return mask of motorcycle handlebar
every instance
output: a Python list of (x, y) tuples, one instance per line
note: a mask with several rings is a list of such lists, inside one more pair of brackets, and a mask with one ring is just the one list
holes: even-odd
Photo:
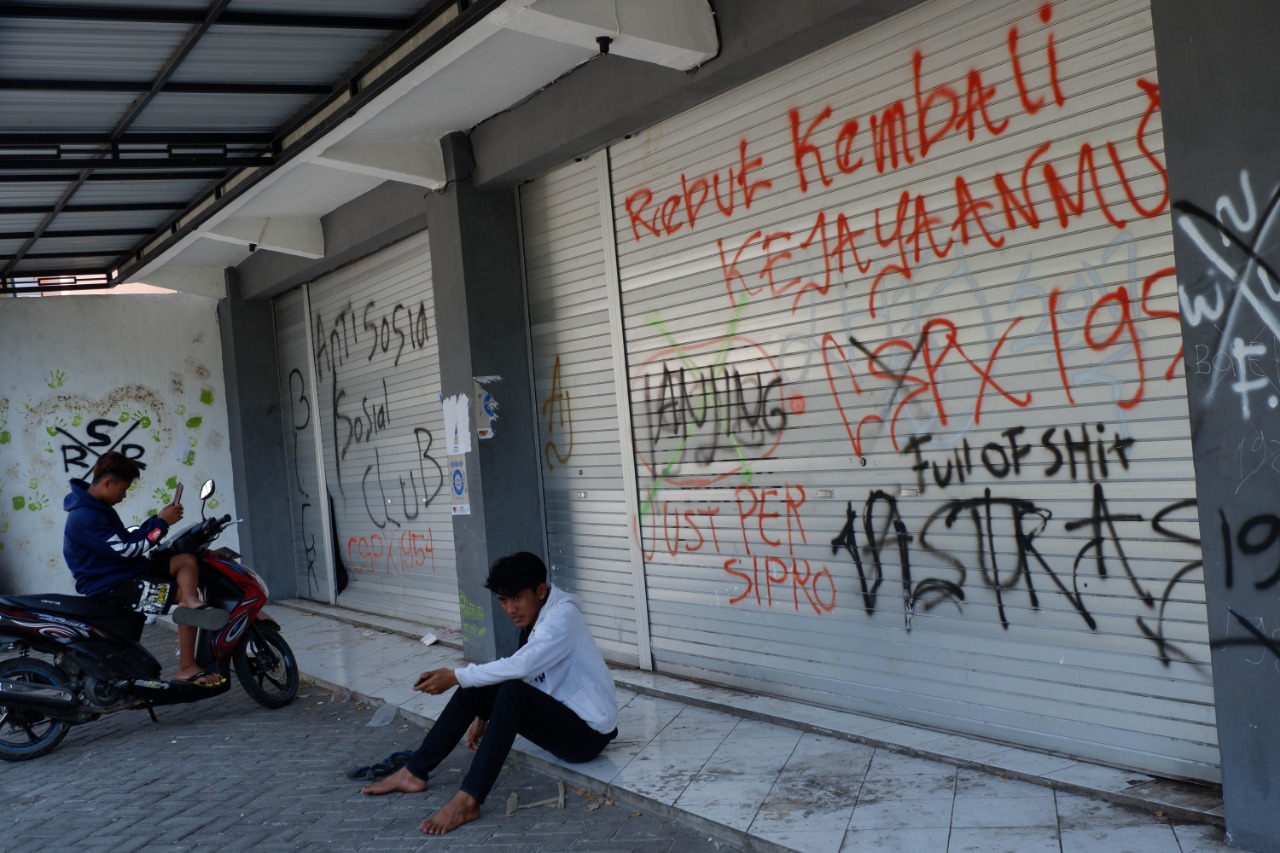
[(173, 547), (179, 553), (195, 553), (215, 537), (231, 522), (232, 517), (229, 513), (221, 517), (211, 517), (203, 520), (193, 527), (185, 531), (174, 540)]

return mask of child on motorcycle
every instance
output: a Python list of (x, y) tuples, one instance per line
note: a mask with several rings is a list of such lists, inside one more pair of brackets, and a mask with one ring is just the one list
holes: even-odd
[(100, 598), (128, 610), (137, 605), (142, 586), (138, 580), (160, 583), (177, 582), (178, 602), (172, 618), (179, 624), (179, 656), (178, 679), (213, 687), (222, 682), (221, 675), (201, 669), (195, 659), (196, 628), (217, 629), (227, 622), (227, 613), (201, 602), (198, 589), (198, 565), (193, 554), (172, 554), (155, 549), (170, 527), (184, 516), (180, 495), (135, 530), (127, 530), (113, 506), (120, 503), (141, 472), (138, 463), (117, 451), (108, 451), (93, 465), (91, 482), (74, 478), (63, 505), (68, 514), (64, 529), (64, 558), (73, 575), (78, 594)]
[(523, 551), (495, 561), (484, 586), (495, 593), (508, 618), (520, 629), (520, 647), (513, 655), (488, 663), (422, 673), (413, 689), (435, 695), (459, 687), (408, 763), (387, 778), (361, 790), (369, 795), (425, 791), (428, 775), (467, 733), (467, 746), (476, 754), (458, 792), (442, 809), (419, 826), (424, 833), (440, 835), (477, 818), (518, 733), (566, 761), (581, 762), (593, 759), (617, 736), (617, 702), (612, 677), (588, 630), (577, 597), (547, 584), (546, 566), (538, 556)]

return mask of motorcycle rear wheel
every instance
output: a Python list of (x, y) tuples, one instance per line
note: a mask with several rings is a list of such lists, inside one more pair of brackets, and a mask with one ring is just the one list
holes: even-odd
[[(23, 710), (0, 705), (0, 760), (12, 762), (30, 760), (44, 755), (55, 749), (69, 731), (71, 724), (66, 721), (52, 718), (39, 711)], [(56, 666), (36, 658), (23, 657), (0, 661), (0, 679), (66, 688), (70, 682), (67, 674)]]
[(234, 650), (232, 658), (238, 679), (245, 690), (255, 701), (268, 708), (280, 708), (289, 704), (296, 696), (299, 684), (299, 669), (292, 650), (276, 629), (256, 621), (250, 626), (244, 639)]

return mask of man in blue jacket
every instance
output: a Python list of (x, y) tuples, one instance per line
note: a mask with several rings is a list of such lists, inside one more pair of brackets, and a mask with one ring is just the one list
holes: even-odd
[(179, 665), (176, 678), (211, 686), (222, 682), (219, 674), (203, 670), (196, 662), (194, 651), (197, 626), (215, 630), (227, 622), (226, 612), (202, 603), (198, 588), (198, 563), (192, 554), (163, 555), (154, 551), (171, 526), (182, 518), (184, 511), (179, 496), (132, 532), (126, 528), (113, 506), (124, 500), (132, 483), (141, 475), (137, 463), (117, 451), (111, 451), (101, 456), (93, 468), (91, 482), (75, 478), (62, 506), (68, 513), (64, 529), (64, 558), (75, 579), (76, 592), (132, 609), (138, 602), (142, 581), (176, 584), (178, 596), (173, 618), (179, 625)]
[(617, 735), (617, 701), (612, 677), (588, 630), (577, 597), (548, 585), (545, 564), (534, 554), (523, 552), (498, 559), (491, 568), (485, 586), (496, 594), (506, 614), (520, 630), (520, 647), (513, 655), (487, 663), (421, 673), (413, 689), (436, 695), (458, 685), (458, 689), (407, 764), (385, 779), (362, 789), (367, 795), (425, 791), (428, 775), (451, 751), (465, 732), (468, 746), (476, 754), (458, 792), (440, 811), (419, 826), (425, 833), (440, 835), (477, 818), (518, 733), (567, 762), (584, 762), (596, 757)]

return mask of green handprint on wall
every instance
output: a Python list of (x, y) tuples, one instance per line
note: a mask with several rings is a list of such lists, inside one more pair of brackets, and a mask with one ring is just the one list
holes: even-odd
[(65, 378), (64, 372), (60, 370), (51, 370), (49, 376), (45, 383), (52, 389), (60, 388), (64, 384)]
[(119, 423), (126, 423), (130, 421), (136, 421), (138, 425), (144, 429), (149, 429), (152, 425), (153, 421), (147, 410), (122, 410), (118, 416)]

